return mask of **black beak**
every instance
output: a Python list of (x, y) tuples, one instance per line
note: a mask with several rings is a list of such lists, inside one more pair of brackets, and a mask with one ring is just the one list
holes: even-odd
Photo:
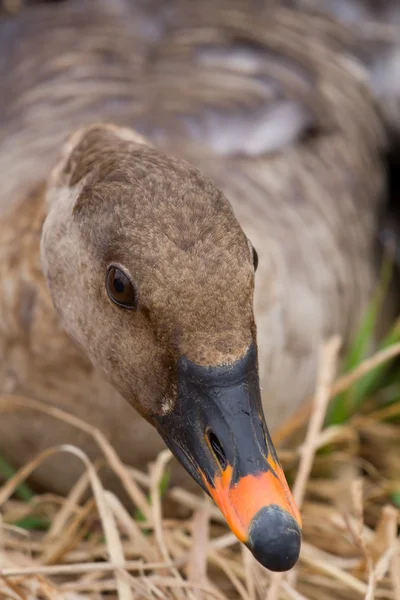
[(252, 344), (245, 355), (234, 364), (205, 367), (195, 364), (183, 357), (178, 363), (178, 398), (172, 412), (168, 415), (156, 417), (156, 426), (172, 452), (204, 490), (214, 499), (235, 535), (250, 548), (256, 559), (267, 568), (274, 571), (285, 571), (293, 567), (299, 556), (301, 541), (301, 520), (272, 443), (264, 418), (260, 395), (256, 347)]

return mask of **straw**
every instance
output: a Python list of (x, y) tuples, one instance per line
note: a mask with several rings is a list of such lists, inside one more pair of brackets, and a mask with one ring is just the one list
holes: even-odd
[[(399, 403), (377, 409), (374, 402), (360, 415), (345, 424), (324, 428), (324, 419), (329, 397), (351, 385), (371, 369), (394, 356), (400, 349), (395, 346), (368, 359), (353, 371), (333, 382), (339, 344), (335, 337), (322, 348), (316, 393), (303, 439), (279, 452), (284, 469), (295, 480), (293, 491), (301, 510), (303, 522), (303, 541), (300, 559), (294, 571), (287, 575), (272, 575), (260, 566), (227, 528), (220, 512), (208, 498), (178, 487), (168, 488), (165, 498), (178, 514), (184, 509), (185, 517), (164, 518), (160, 482), (171, 455), (168, 450), (162, 452), (146, 472), (124, 465), (102, 433), (63, 411), (36, 400), (8, 395), (0, 396), (0, 412), (33, 410), (48, 414), (82, 430), (96, 440), (99, 448), (98, 460), (94, 463), (78, 448), (66, 445), (47, 449), (17, 471), (0, 488), (0, 598), (35, 598), (75, 600), (99, 600), (105, 593), (124, 599), (236, 600), (369, 600), (373, 599), (400, 600), (400, 543), (397, 535), (399, 511), (392, 501), (393, 493), (400, 490), (399, 446), (395, 446), (400, 437), (400, 421), (384, 421), (400, 415)], [(85, 469), (65, 498), (44, 493), (25, 500), (15, 494), (21, 484), (52, 455), (64, 452), (72, 453), (82, 461)], [(118, 477), (129, 494), (126, 505), (102, 484), (102, 466), (105, 462)], [(33, 522), (37, 515), (49, 523), (48, 531), (26, 530), (16, 525), (19, 521)], [(138, 508), (144, 516), (144, 521), (135, 521)]]

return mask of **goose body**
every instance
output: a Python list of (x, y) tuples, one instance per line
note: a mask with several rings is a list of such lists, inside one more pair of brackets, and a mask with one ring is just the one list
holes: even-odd
[[(140, 225), (154, 243), (144, 255), (149, 264), (146, 274), (160, 271), (167, 307), (181, 301), (182, 332), (178, 336), (194, 364), (225, 364), (242, 356), (249, 339), (244, 335), (237, 303), (249, 277), (228, 260), (218, 281), (196, 266), (186, 274), (186, 288), (174, 245), (181, 243), (189, 254), (196, 226), (197, 212), (172, 222), (163, 244), (154, 232), (154, 221), (171, 218), (149, 205), (168, 193), (178, 196), (193, 193), (183, 167), (177, 166), (178, 181), (162, 184), (151, 177), (170, 156), (196, 166), (229, 200), (239, 224), (259, 255), (254, 302), (262, 399), (268, 425), (272, 429), (289, 416), (314, 390), (319, 348), (325, 337), (338, 332), (346, 348), (375, 289), (379, 267), (376, 258), (378, 226), (385, 200), (384, 170), (380, 159), (385, 146), (384, 130), (361, 68), (338, 51), (333, 22), (283, 9), (272, 9), (259, 16), (239, 3), (186, 11), (184, 4), (155, 5), (154, 12), (125, 2), (96, 4), (72, 2), (25, 12), (0, 24), (0, 75), (2, 79), (0, 164), (1, 180), (0, 231), (0, 382), (1, 391), (38, 398), (73, 413), (104, 431), (124, 461), (141, 466), (164, 446), (160, 436), (132, 407), (131, 403), (151, 422), (149, 402), (158, 395), (157, 356), (167, 350), (167, 333), (146, 349), (141, 337), (129, 351), (142, 361), (142, 404), (128, 399), (123, 376), (114, 377), (123, 362), (126, 371), (122, 331), (97, 311), (88, 274), (98, 263), (91, 239), (97, 248), (109, 217), (94, 207), (97, 221), (76, 244), (81, 270), (71, 271), (72, 259), (55, 232), (72, 218), (68, 202), (76, 201), (89, 180), (101, 198), (112, 185), (116, 213), (130, 192), (123, 160), (119, 166), (115, 156), (147, 156), (142, 177), (147, 191), (141, 200), (147, 219)], [(86, 434), (43, 414), (10, 412), (0, 419), (1, 448), (14, 464), (21, 464), (46, 447), (70, 441), (94, 455), (96, 448)], [(66, 492), (82, 467), (63, 458), (50, 460), (37, 474), (38, 483)], [(229, 247), (231, 216), (216, 235), (222, 248)], [(215, 325), (206, 327), (212, 311), (203, 311), (213, 297)], [(194, 189), (208, 190), (209, 183), (198, 183), (195, 176)], [(89, 125), (94, 122), (112, 122), (113, 126)], [(158, 320), (165, 312), (158, 299)], [(198, 307), (191, 317), (188, 307)], [(207, 226), (198, 235), (207, 237)], [(117, 232), (110, 229), (107, 241)]]
[(360, 61), (367, 69), (370, 84), (387, 128), (396, 145), (399, 143), (400, 127), (400, 7), (398, 0), (300, 0), (296, 3), (298, 8), (307, 8), (331, 16), (350, 27), (351, 34), (346, 43), (348, 51)]

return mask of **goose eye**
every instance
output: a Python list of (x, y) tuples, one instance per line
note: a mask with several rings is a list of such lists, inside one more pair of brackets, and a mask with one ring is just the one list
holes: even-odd
[(254, 270), (255, 271), (257, 270), (258, 264), (259, 261), (257, 252), (253, 246), (252, 249), (252, 254)]
[(135, 309), (137, 305), (137, 293), (133, 284), (126, 274), (119, 268), (111, 265), (108, 270), (106, 280), (106, 289), (109, 297), (115, 304), (128, 309)]

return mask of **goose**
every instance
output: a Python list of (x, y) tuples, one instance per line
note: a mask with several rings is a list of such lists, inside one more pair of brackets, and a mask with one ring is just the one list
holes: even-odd
[[(269, 434), (314, 391), (320, 343), (333, 332), (339, 334), (347, 348), (373, 293), (378, 278), (377, 233), (385, 201), (385, 175), (382, 159), (386, 135), (363, 71), (343, 53), (326, 32), (337, 25), (305, 13), (274, 7), (256, 13), (240, 1), (187, 7), (186, 3), (96, 3), (71, 0), (63, 4), (30, 7), (0, 22), (1, 131), (0, 276), (0, 386), (1, 392), (35, 397), (72, 413), (103, 431), (126, 463), (143, 466), (167, 444), (186, 471), (215, 500), (237, 538), (248, 546), (258, 561), (271, 570), (284, 571), (294, 566), (300, 552), (301, 522)], [(3, 412), (0, 424), (0, 450), (17, 466), (47, 447), (69, 441), (95, 457), (97, 450), (85, 434), (42, 413)], [(80, 464), (54, 457), (36, 472), (36, 483), (64, 494), (80, 474)], [(384, 313), (388, 322), (394, 312), (395, 301)]]

